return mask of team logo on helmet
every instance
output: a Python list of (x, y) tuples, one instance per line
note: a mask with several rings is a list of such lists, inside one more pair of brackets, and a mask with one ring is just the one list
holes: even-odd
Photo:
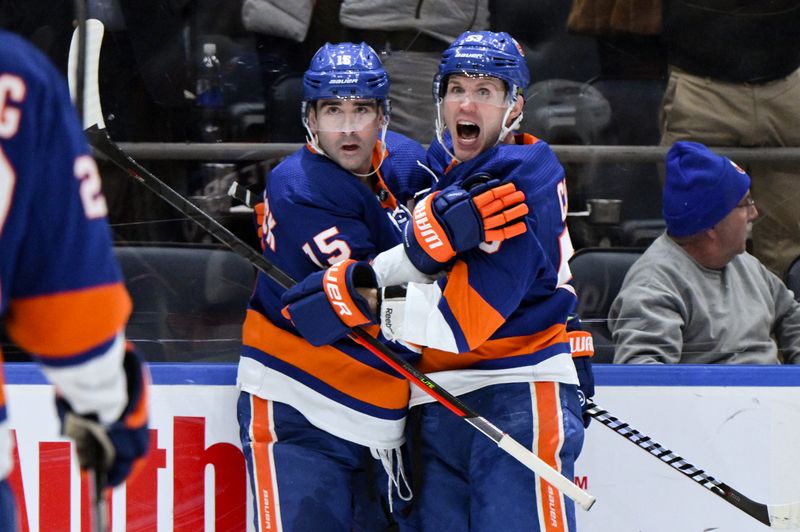
[(736, 163), (729, 159), (730, 164), (741, 174), (746, 174), (746, 172)]
[(520, 56), (525, 57), (525, 53), (524, 50), (517, 40), (512, 37), (511, 39), (517, 50), (519, 52)]

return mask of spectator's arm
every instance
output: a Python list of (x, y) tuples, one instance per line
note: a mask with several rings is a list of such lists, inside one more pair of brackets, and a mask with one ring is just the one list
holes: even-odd
[(609, 326), (615, 346), (614, 363), (634, 363), (643, 364), (676, 363), (680, 362), (683, 343), (683, 332), (684, 320), (679, 299), (661, 287), (647, 282), (637, 283), (635, 279), (626, 279), (626, 283), (612, 304), (609, 314)]
[(794, 299), (793, 294), (778, 277), (770, 275), (769, 279), (775, 307), (775, 322), (773, 326), (773, 333), (778, 345), (783, 361), (788, 364), (800, 364), (800, 304)]

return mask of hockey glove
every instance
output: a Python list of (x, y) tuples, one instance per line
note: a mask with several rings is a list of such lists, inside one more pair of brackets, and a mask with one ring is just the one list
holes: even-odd
[[(579, 380), (579, 386), (578, 393), (582, 409), (585, 411), (588, 406), (588, 399), (592, 398), (595, 392), (594, 379), (591, 360), (594, 355), (593, 339), (590, 333), (582, 330), (574, 330), (567, 333), (569, 340), (572, 354), (572, 358)], [(584, 412), (583, 417), (584, 427), (588, 428), (592, 417)]]
[(400, 345), (405, 349), (417, 355), (421, 354), (422, 350), (421, 346), (412, 343), (404, 340), (403, 335), (405, 316), (406, 290), (406, 286), (395, 285), (386, 287), (379, 288), (377, 306), (381, 331), (385, 339)]
[(298, 331), (308, 342), (315, 346), (320, 346), (330, 344), (348, 335), (352, 327), (374, 323), (374, 316), (366, 299), (357, 292), (357, 288), (377, 288), (377, 281), (374, 271), (368, 263), (351, 260), (345, 260), (325, 270), (313, 273), (284, 293), (282, 299), (284, 317), (291, 320)]
[(81, 469), (102, 472), (108, 485), (113, 487), (121, 483), (129, 476), (137, 461), (146, 455), (149, 445), (148, 420), (148, 395), (149, 373), (146, 366), (130, 348), (125, 355), (123, 365), (127, 381), (128, 404), (117, 421), (108, 426), (101, 424), (95, 414), (80, 415), (73, 411), (69, 403), (59, 395), (56, 399), (56, 405), (62, 428), (62, 433), (75, 441), (78, 459)]
[(459, 184), (451, 185), (426, 197), (415, 207), (412, 220), (404, 229), (404, 248), (409, 259), (418, 270), (426, 274), (433, 274), (441, 271), (456, 254), (473, 249), (485, 241), (501, 241), (523, 233), (528, 229), (522, 219), (528, 212), (524, 193), (516, 189), (513, 183), (504, 183), (480, 173)]

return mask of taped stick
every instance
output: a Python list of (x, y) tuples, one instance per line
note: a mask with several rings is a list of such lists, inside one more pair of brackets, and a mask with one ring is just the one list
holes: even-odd
[(776, 529), (795, 529), (800, 528), (800, 501), (791, 503), (770, 505), (754, 501), (690, 463), (682, 457), (653, 440), (611, 414), (589, 400), (588, 408), (583, 411), (599, 422), (624, 438), (723, 499), (727, 502), (764, 524)]

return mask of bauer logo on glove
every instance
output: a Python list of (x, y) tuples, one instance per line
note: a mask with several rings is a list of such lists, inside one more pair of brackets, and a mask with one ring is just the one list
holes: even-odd
[[(352, 298), (348, 295), (344, 272), (352, 261), (345, 261), (332, 266), (325, 271), (324, 278), (324, 283), (329, 302), (344, 323), (352, 327), (363, 324), (364, 320), (363, 314), (359, 311), (357, 311), (362, 319), (353, 319), (355, 303)], [(353, 321), (352, 325), (348, 322)]]
[(358, 292), (359, 288), (371, 289), (378, 287), (374, 271), (368, 263), (351, 260), (345, 260), (325, 270), (312, 273), (302, 281), (287, 290), (282, 297), (283, 310), (282, 314), (291, 321), (299, 333), (310, 343), (315, 346), (331, 344), (347, 336), (353, 327), (374, 323), (375, 318), (368, 301)]

